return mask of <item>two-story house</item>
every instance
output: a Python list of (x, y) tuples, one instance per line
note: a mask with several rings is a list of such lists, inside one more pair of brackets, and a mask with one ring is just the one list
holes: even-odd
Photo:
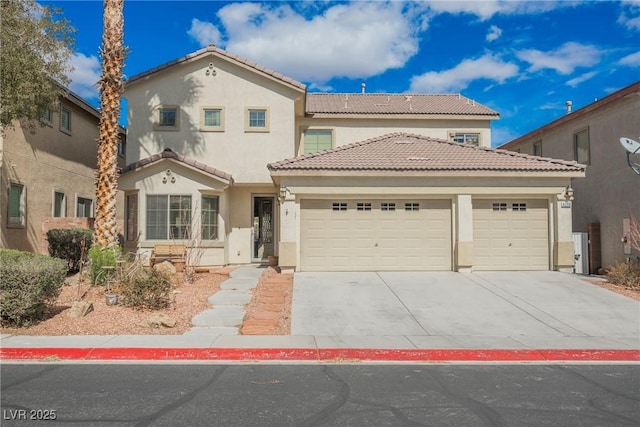
[(561, 117), (505, 144), (501, 148), (541, 156), (573, 160), (588, 165), (585, 179), (576, 180), (573, 184), (575, 199), (573, 203), (573, 228), (575, 232), (588, 233), (589, 247), (589, 272), (595, 274), (602, 268), (607, 268), (615, 263), (640, 256), (629, 244), (630, 223), (632, 218), (640, 221), (640, 179), (627, 164), (626, 152), (619, 142), (621, 136), (636, 140), (640, 139), (640, 82), (636, 82), (594, 102)]
[(494, 111), (459, 94), (342, 94), (308, 93), (304, 84), (218, 48), (213, 45), (128, 79), (125, 91), (129, 110), (127, 158), (131, 163), (122, 169), (119, 186), (126, 194), (126, 249), (149, 254), (156, 244), (175, 240), (185, 242), (197, 253), (200, 266), (262, 262), (270, 256), (279, 256), (280, 265), (301, 270), (396, 270), (571, 269), (573, 262), (570, 209), (563, 208), (571, 178), (584, 176), (584, 166), (573, 162), (538, 158), (506, 151), (491, 150), (490, 123), (500, 116)]
[[(13, 129), (5, 129), (0, 141), (0, 163), (2, 191), (0, 195), (0, 247), (46, 253), (48, 248), (44, 233), (50, 228), (92, 228), (95, 211), (95, 178), (100, 112), (68, 89), (60, 98), (58, 111), (44, 111), (41, 120), (41, 125), (32, 130), (20, 121), (15, 121)], [(119, 163), (124, 166), (126, 137), (123, 127), (119, 149)], [(118, 217), (121, 222), (124, 214), (119, 211)], [(118, 204), (123, 205), (122, 195)]]

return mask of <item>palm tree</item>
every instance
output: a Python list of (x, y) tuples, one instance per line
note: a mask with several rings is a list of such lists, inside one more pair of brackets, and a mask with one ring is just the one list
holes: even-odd
[(99, 83), (101, 106), (101, 115), (99, 131), (96, 188), (95, 244), (101, 247), (115, 248), (118, 244), (116, 209), (118, 170), (117, 160), (119, 119), (120, 113), (120, 101), (123, 88), (123, 72), (125, 52), (123, 33), (124, 22), (123, 11), (123, 0), (104, 0), (103, 36), (102, 40), (103, 44), (101, 52), (102, 60), (102, 75)]

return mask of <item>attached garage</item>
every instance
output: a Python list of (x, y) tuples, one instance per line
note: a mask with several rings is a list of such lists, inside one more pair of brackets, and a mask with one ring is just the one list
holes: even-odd
[(570, 201), (571, 179), (583, 177), (586, 167), (577, 163), (473, 146), (416, 135), (397, 133), (350, 144), (270, 164), (269, 169), (279, 192), (280, 231), (278, 251), (280, 265), (302, 271), (335, 271), (418, 270), (471, 272), (475, 270), (553, 270), (570, 271), (574, 263)]
[(544, 199), (520, 200), (501, 200), (473, 200), (473, 226), (474, 270), (549, 270), (549, 226), (548, 201)]
[(302, 199), (301, 204), (301, 270), (306, 271), (330, 270), (335, 271), (416, 270), (452, 270), (452, 258), (451, 200), (384, 199), (378, 200), (314, 200)]

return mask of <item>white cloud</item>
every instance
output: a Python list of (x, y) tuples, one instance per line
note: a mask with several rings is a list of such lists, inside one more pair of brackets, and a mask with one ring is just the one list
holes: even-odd
[(98, 98), (98, 88), (97, 84), (101, 75), (101, 65), (97, 56), (87, 56), (81, 53), (74, 53), (71, 58), (70, 64), (74, 69), (67, 75), (71, 81), (69, 88), (78, 95), (88, 100)]
[(576, 87), (580, 84), (584, 82), (589, 80), (598, 74), (598, 72), (596, 71), (591, 71), (574, 78), (567, 81), (566, 84), (567, 85), (571, 87)]
[(567, 42), (557, 49), (545, 52), (533, 49), (519, 51), (515, 53), (520, 59), (531, 64), (529, 71), (533, 72), (544, 69), (552, 69), (561, 74), (570, 74), (578, 67), (586, 67), (594, 65), (599, 61), (601, 53), (595, 46), (581, 44), (574, 42)]
[(193, 18), (191, 28), (187, 32), (187, 34), (194, 38), (201, 46), (206, 46), (212, 44), (218, 45), (221, 41), (221, 35), (219, 29), (211, 23), (198, 20), (199, 19)]
[(472, 82), (478, 80), (486, 80), (501, 83), (518, 74), (518, 66), (512, 63), (505, 62), (493, 54), (486, 54), (478, 59), (466, 59), (453, 68), (438, 72), (433, 71), (425, 73), (421, 75), (412, 77), (411, 82), (410, 91), (415, 92), (425, 92), (438, 93), (459, 92), (464, 89)]
[[(418, 50), (418, 33), (426, 28), (426, 22), (420, 18), (421, 6), (399, 2), (354, 2), (346, 4), (333, 5), (325, 9), (323, 13), (309, 18), (286, 5), (275, 3), (237, 3), (224, 6), (218, 13), (226, 41), (225, 49), (300, 80), (315, 83), (320, 85), (335, 77), (364, 78), (380, 74), (390, 69), (402, 67)], [(198, 27), (209, 29), (216, 28), (209, 23), (198, 21)]]
[(636, 52), (636, 53), (631, 54), (624, 57), (618, 61), (618, 64), (626, 66), (636, 67), (640, 66), (640, 52)]
[(493, 41), (497, 40), (502, 34), (502, 29), (494, 25), (492, 25), (489, 30), (489, 31), (486, 36), (486, 40), (490, 42)]
[(624, 26), (628, 29), (632, 31), (640, 31), (640, 2), (637, 0), (626, 0), (621, 2), (621, 11), (617, 22)]
[(536, 14), (563, 7), (567, 7), (576, 4), (576, 1), (570, 1), (566, 0), (560, 1), (529, 1), (507, 0), (480, 0), (452, 1), (435, 0), (427, 2), (433, 12), (437, 13), (466, 14), (476, 15), (480, 20), (486, 20), (497, 14), (509, 15), (526, 14)]

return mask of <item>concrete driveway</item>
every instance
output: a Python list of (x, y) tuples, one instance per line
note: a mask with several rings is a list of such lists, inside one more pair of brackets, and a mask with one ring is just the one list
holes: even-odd
[(606, 290), (568, 273), (546, 272), (477, 272), (468, 274), (452, 272), (347, 272), (295, 273), (291, 335), (312, 335), (339, 345), (438, 348), (450, 347), (517, 348), (627, 348), (636, 349), (640, 347), (640, 302)]

